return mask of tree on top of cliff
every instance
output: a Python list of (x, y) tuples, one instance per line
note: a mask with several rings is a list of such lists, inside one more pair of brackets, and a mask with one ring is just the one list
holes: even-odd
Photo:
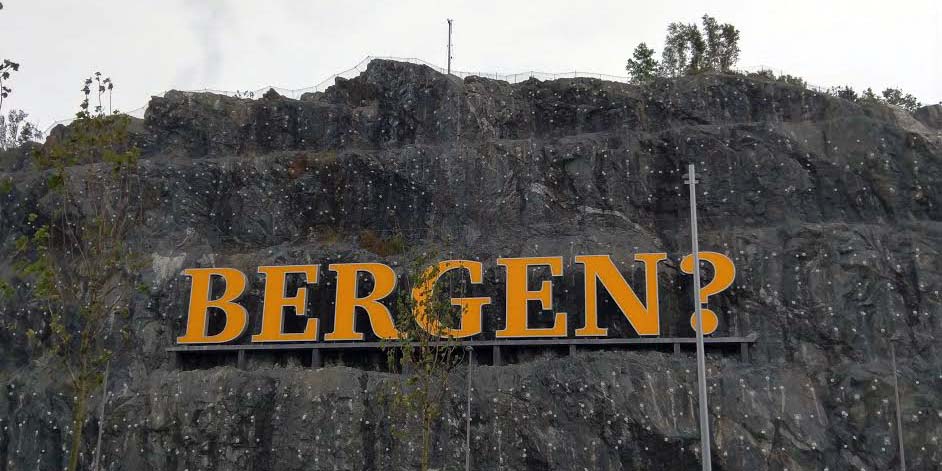
[[(46, 143), (35, 155), (39, 167), (48, 171), (47, 185), (55, 208), (48, 214), (30, 214), (29, 221), (33, 231), (20, 237), (15, 241), (18, 259), (15, 266), (20, 277), (29, 281), (29, 296), (43, 317), (42, 328), (26, 334), (37, 350), (58, 360), (65, 372), (72, 399), (72, 423), (69, 431), (67, 470), (77, 470), (83, 460), (83, 432), (90, 414), (89, 401), (104, 383), (98, 427), (102, 431), (108, 367), (114, 345), (116, 316), (128, 316), (137, 260), (125, 239), (140, 217), (140, 197), (134, 186), (139, 182), (138, 164), (139, 150), (128, 145), (128, 117), (104, 112), (104, 95), (114, 87), (98, 73), (86, 80), (83, 90), (85, 97), (75, 120), (64, 134)], [(97, 106), (89, 98), (96, 95)]]
[(658, 67), (658, 63), (654, 56), (655, 51), (647, 46), (643, 41), (635, 48), (632, 58), (627, 61), (626, 67), (632, 82), (637, 84), (649, 82), (656, 77)]
[(37, 140), (41, 139), (43, 134), (36, 125), (26, 120), (29, 115), (24, 111), (15, 109), (11, 109), (6, 116), (0, 114), (0, 150), (5, 150), (20, 146), (29, 141)]
[(703, 31), (696, 25), (674, 22), (668, 25), (660, 70), (661, 75), (671, 77), (694, 74), (706, 71), (729, 71), (738, 60), (740, 52), (739, 43), (740, 33), (731, 23), (719, 24), (715, 18), (705, 14), (702, 18)]
[[(26, 121), (28, 114), (21, 110), (12, 109), (7, 116), (0, 115), (0, 150), (6, 150), (23, 144), (29, 141), (41, 139), (42, 133), (34, 124)], [(13, 72), (19, 71), (19, 64), (8, 59), (3, 59), (0, 63), (0, 110), (1, 112), (4, 99), (8, 97), (12, 90), (8, 85)], [(0, 3), (0, 11), (4, 4)]]
[(902, 107), (908, 111), (913, 112), (922, 106), (918, 99), (916, 97), (897, 88), (887, 88), (882, 93), (884, 101), (888, 104)]
[(3, 100), (8, 97), (12, 90), (7, 84), (13, 72), (19, 71), (19, 64), (7, 59), (3, 59), (2, 63), (0, 63), (0, 109), (2, 109)]
[(881, 104), (897, 106), (911, 113), (915, 111), (922, 106), (916, 97), (897, 88), (888, 88), (883, 91), (880, 97), (869, 87), (858, 95), (852, 87), (846, 85), (838, 87), (832, 87), (827, 90), (828, 94), (847, 100), (863, 104)]
[[(8, 81), (13, 73), (19, 70), (19, 64), (8, 59), (3, 59), (0, 63), (0, 110), (1, 112), (4, 99), (13, 91), (8, 85)], [(0, 10), (3, 10), (3, 4), (0, 2)]]

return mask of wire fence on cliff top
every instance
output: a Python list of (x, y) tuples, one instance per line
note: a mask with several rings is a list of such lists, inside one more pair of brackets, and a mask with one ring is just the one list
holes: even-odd
[[(375, 59), (399, 61), (427, 66), (442, 74), (447, 74), (447, 69), (417, 58), (408, 58), (385, 56), (368, 56), (354, 66), (330, 76), (313, 86), (294, 89), (272, 86), (267, 86), (252, 90), (225, 90), (211, 89), (183, 90), (192, 93), (206, 93), (253, 98), (260, 97), (269, 90), (273, 90), (282, 96), (293, 99), (299, 99), (306, 93), (322, 92), (334, 84), (337, 78), (351, 79), (365, 71), (369, 62)], [(626, 83), (630, 82), (630, 77), (626, 75), (615, 75), (578, 71), (554, 73), (535, 71), (501, 74), (503, 73), (462, 71), (452, 70), (450, 74), (462, 78), (474, 76), (504, 81), (514, 84), (534, 78), (543, 81), (571, 78), (592, 78), (607, 81)], [(777, 75), (785, 75), (782, 71), (763, 66), (752, 68), (734, 70), (739, 73), (770, 72)], [(143, 120), (147, 108), (147, 104), (123, 113)], [(74, 118), (55, 121), (45, 129), (44, 135), (48, 135), (54, 127), (61, 124), (66, 125), (72, 122)], [(825, 92), (827, 88), (807, 84), (806, 88), (819, 92)], [(166, 91), (153, 95), (163, 97)]]

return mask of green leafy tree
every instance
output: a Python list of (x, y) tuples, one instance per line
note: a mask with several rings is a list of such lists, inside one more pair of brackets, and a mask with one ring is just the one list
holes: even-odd
[(777, 78), (774, 71), (766, 69), (762, 69), (754, 72), (748, 72), (747, 76), (751, 78), (771, 81), (775, 81)]
[(739, 47), (740, 32), (734, 25), (726, 23), (722, 25), (720, 29), (720, 48), (715, 55), (718, 59), (718, 70), (723, 71), (728, 71), (733, 68), (738, 61), (741, 51)]
[(0, 110), (2, 110), (3, 101), (8, 97), (12, 90), (9, 86), (9, 81), (13, 72), (19, 71), (19, 64), (8, 59), (3, 59), (2, 64), (0, 64)]
[(661, 73), (666, 76), (675, 77), (693, 73), (698, 69), (703, 47), (698, 52), (694, 45), (704, 43), (696, 25), (674, 22), (668, 25), (667, 35), (661, 61)]
[(776, 79), (777, 81), (791, 85), (803, 88), (807, 88), (807, 83), (804, 79), (800, 77), (787, 74), (777, 75)]
[(40, 140), (43, 134), (35, 125), (27, 120), (28, 114), (21, 110), (11, 109), (6, 116), (0, 115), (0, 149), (5, 150), (19, 146), (29, 141)]
[[(11, 77), (12, 73), (19, 70), (19, 64), (9, 59), (3, 59), (0, 65), (0, 111), (2, 111), (3, 102), (9, 95), (12, 91), (8, 84)], [(3, 10), (3, 4), (0, 2), (0, 10)]]
[(738, 61), (740, 50), (738, 44), (740, 33), (731, 23), (721, 24), (714, 18), (704, 13), (702, 17), (703, 38), (705, 42), (705, 48), (704, 57), (700, 66), (702, 70), (727, 71)]
[(882, 93), (883, 99), (885, 103), (901, 107), (912, 113), (922, 106), (918, 99), (916, 97), (897, 88), (887, 88)]
[[(387, 383), (393, 413), (398, 415), (392, 425), (394, 434), (398, 435), (403, 441), (411, 439), (413, 431), (418, 428), (420, 432), (420, 470), (425, 471), (430, 470), (434, 427), (442, 415), (448, 379), (454, 369), (462, 362), (463, 353), (456, 338), (441, 332), (430, 332), (426, 325), (432, 324), (448, 329), (456, 328), (460, 318), (446, 298), (447, 293), (435, 289), (425, 299), (417, 299), (413, 294), (413, 289), (424, 285), (428, 289), (440, 275), (437, 266), (421, 270), (424, 264), (418, 261), (412, 267), (408, 280), (397, 301), (396, 324), (400, 337), (384, 346), (390, 371), (397, 373), (397, 379)], [(419, 308), (425, 314), (421, 316), (425, 325), (421, 324), (417, 314)]]
[(691, 24), (686, 27), (687, 40), (690, 45), (690, 61), (687, 68), (687, 74), (695, 74), (705, 70), (710, 70), (709, 66), (706, 61), (707, 55), (707, 48), (706, 43), (702, 35), (696, 25)]
[(856, 102), (858, 99), (858, 95), (856, 91), (851, 87), (847, 85), (842, 86), (835, 86), (828, 89), (827, 93), (833, 96), (847, 100)]
[(807, 83), (803, 78), (787, 74), (776, 75), (774, 71), (766, 69), (762, 69), (754, 72), (749, 72), (745, 75), (751, 78), (771, 81), (775, 81), (804, 88), (807, 88)]
[[(87, 459), (83, 449), (83, 433), (90, 414), (89, 401), (101, 387), (102, 410), (99, 414), (99, 431), (104, 427), (104, 395), (111, 355), (117, 336), (113, 329), (117, 321), (128, 314), (137, 259), (126, 241), (130, 231), (140, 220), (140, 206), (135, 185), (138, 181), (138, 150), (129, 144), (128, 116), (103, 112), (103, 98), (114, 88), (110, 80), (98, 73), (86, 80), (83, 90), (85, 97), (73, 123), (59, 136), (51, 140), (35, 154), (37, 162), (49, 175), (47, 184), (56, 209), (47, 216), (29, 215), (32, 232), (19, 237), (16, 246), (19, 258), (16, 268), (19, 275), (28, 280), (33, 308), (42, 314), (42, 327), (26, 333), (38, 351), (50, 354), (63, 366), (72, 395), (72, 416), (67, 470), (74, 471)], [(90, 102), (97, 97), (97, 106)]]
[(861, 92), (858, 101), (862, 102), (871, 103), (877, 103), (882, 101), (881, 98), (876, 95), (872, 88), (868, 87), (868, 88)]
[(738, 60), (740, 52), (739, 43), (740, 33), (732, 24), (719, 24), (716, 19), (708, 15), (702, 15), (702, 31), (696, 24), (672, 23), (668, 26), (664, 49), (662, 53), (661, 74), (673, 77), (700, 73), (706, 71), (729, 71)]
[(654, 56), (655, 51), (647, 46), (643, 41), (634, 50), (632, 58), (627, 61), (626, 69), (631, 79), (632, 83), (640, 84), (649, 82), (655, 78), (658, 67), (658, 63)]
[(719, 69), (720, 55), (723, 48), (721, 33), (721, 28), (716, 19), (706, 14), (702, 15), (702, 23), (703, 31), (702, 35), (705, 42), (705, 48), (704, 67), (713, 70)]
[(864, 104), (872, 104), (877, 103), (881, 104), (898, 106), (910, 112), (913, 112), (922, 106), (918, 99), (914, 96), (896, 88), (886, 88), (879, 97), (870, 86), (858, 96), (849, 86), (842, 87), (833, 87), (827, 91), (829, 94)]

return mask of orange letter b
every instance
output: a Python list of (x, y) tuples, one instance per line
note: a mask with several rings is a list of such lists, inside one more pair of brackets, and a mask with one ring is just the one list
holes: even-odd
[[(225, 343), (239, 338), (244, 332), (247, 326), (247, 310), (241, 305), (233, 301), (243, 293), (247, 283), (246, 276), (240, 270), (229, 268), (200, 268), (183, 270), (184, 275), (191, 277), (191, 292), (187, 317), (187, 325), (185, 334), (177, 338), (177, 342), (181, 344), (208, 343)], [(216, 335), (208, 335), (208, 308), (217, 308), (224, 312), (226, 320), (223, 330)], [(225, 282), (225, 290), (220, 298), (213, 300), (209, 299), (211, 294), (211, 280), (213, 275), (222, 277)]]

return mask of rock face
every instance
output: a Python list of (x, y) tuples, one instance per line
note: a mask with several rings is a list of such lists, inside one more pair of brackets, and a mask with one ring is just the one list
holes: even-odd
[[(392, 378), (361, 359), (331, 357), (321, 370), (290, 354), (249, 356), (247, 368), (237, 370), (232, 359), (191, 359), (175, 366), (165, 350), (181, 335), (189, 285), (180, 272), (184, 267), (229, 266), (243, 269), (260, 289), (257, 265), (380, 260), (401, 270), (422, 252), (484, 261), (491, 284), (500, 285), (497, 256), (564, 255), (565, 276), (554, 281), (556, 309), (580, 313), (575, 254), (610, 254), (639, 285), (634, 253), (664, 250), (671, 259), (661, 267), (661, 322), (668, 335), (689, 336), (690, 277), (679, 272), (679, 258), (689, 252), (685, 168), (692, 161), (702, 173), (699, 200), (701, 249), (727, 253), (738, 267), (735, 285), (708, 302), (720, 316), (719, 334), (758, 336), (748, 361), (716, 351), (707, 358), (714, 469), (796, 470), (897, 469), (899, 462), (890, 338), (894, 337), (908, 469), (942, 469), (942, 256), (942, 144), (925, 128), (938, 130), (937, 112), (918, 114), (922, 129), (904, 125), (891, 110), (867, 107), (792, 86), (731, 75), (706, 75), (661, 81), (642, 87), (587, 79), (508, 82), (443, 76), (424, 66), (376, 60), (358, 77), (295, 101), (270, 93), (257, 100), (177, 92), (153, 99), (134, 139), (142, 149), (144, 222), (130, 240), (148, 260), (128, 323), (133, 338), (115, 352), (105, 412), (102, 469), (333, 470), (417, 468), (419, 440), (393, 433), (383, 384)], [(699, 466), (695, 361), (690, 352), (582, 351), (571, 357), (546, 354), (506, 366), (477, 366), (472, 376), (472, 469), (690, 470)], [(69, 440), (69, 392), (53, 359), (28, 343), (23, 332), (41, 319), (41, 308), (15, 296), (0, 301), (0, 471), (63, 468)], [(29, 213), (48, 211), (42, 175), (19, 161), (2, 176), (13, 184), (0, 198), (0, 277), (16, 285), (14, 240), (29, 231)], [(437, 428), (432, 463), (439, 469), (464, 469), (464, 370), (453, 376)], [(485, 312), (487, 331), (503, 322), (498, 296)], [(86, 450), (93, 450), (100, 424), (96, 412), (86, 425)], [(402, 248), (385, 250), (365, 240), (400, 238)], [(620, 335), (632, 335), (630, 326), (614, 324)], [(258, 299), (248, 301), (250, 312), (258, 312)], [(313, 312), (328, 312), (325, 300)]]
[(914, 114), (915, 117), (929, 127), (935, 129), (942, 129), (942, 104), (937, 104), (931, 105), (924, 106), (916, 110)]

